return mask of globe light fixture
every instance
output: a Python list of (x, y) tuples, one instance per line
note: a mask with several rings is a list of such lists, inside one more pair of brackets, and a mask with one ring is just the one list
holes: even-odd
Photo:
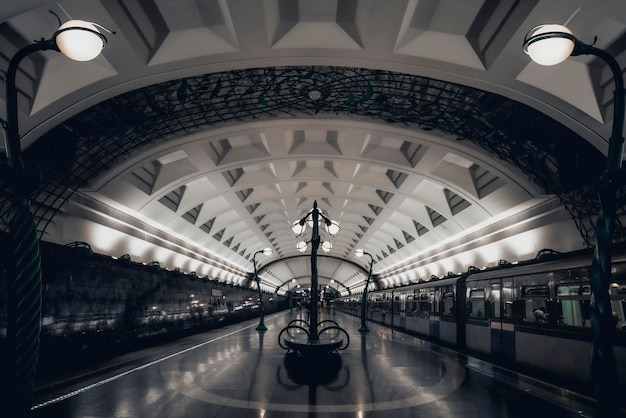
[(332, 249), (333, 246), (331, 242), (329, 241), (324, 241), (321, 245), (322, 249), (325, 253), (329, 253)]
[(55, 34), (54, 38), (58, 48), (64, 55), (73, 60), (80, 61), (89, 61), (95, 58), (99, 55), (106, 45), (106, 39), (100, 32), (95, 24), (81, 20), (71, 20), (61, 25)]
[(303, 241), (299, 241), (296, 245), (296, 247), (297, 251), (301, 253), (306, 251), (308, 246), (307, 242)]
[(300, 221), (296, 221), (292, 224), (291, 228), (293, 233), (297, 236), (300, 236), (306, 229), (306, 222), (305, 222), (301, 220)]
[(523, 50), (535, 62), (541, 65), (548, 66), (559, 64), (565, 60), (572, 54), (575, 45), (573, 36), (570, 30), (564, 26), (556, 24), (545, 24), (536, 26), (529, 31), (525, 37)]
[(339, 224), (335, 221), (331, 220), (327, 220), (326, 225), (326, 230), (331, 236), (335, 236), (340, 230)]

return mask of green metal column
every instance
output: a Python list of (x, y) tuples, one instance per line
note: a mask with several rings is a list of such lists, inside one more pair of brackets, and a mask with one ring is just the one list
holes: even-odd
[(317, 257), (317, 252), (320, 244), (319, 225), (319, 212), (317, 206), (317, 202), (315, 201), (311, 215), (313, 224), (312, 229), (312, 234), (311, 243), (312, 247), (311, 254), (311, 288), (310, 313), (309, 336), (309, 343), (314, 344), (318, 342), (317, 328), (318, 320), (318, 307), (319, 297), (318, 280)]
[(4, 404), (10, 417), (31, 417), (34, 383), (39, 347), (41, 307), (41, 261), (39, 249), (39, 242), (33, 216), (30, 210), (30, 191), (27, 185), (27, 176), (21, 156), (21, 145), (18, 124), (16, 74), (21, 60), (33, 52), (53, 49), (59, 51), (52, 39), (27, 46), (18, 51), (9, 64), (6, 77), (6, 101), (7, 115), (6, 138), (6, 150), (11, 186), (11, 217), (9, 223), (9, 240), (10, 250), (8, 268), (8, 307), (7, 330), (8, 358), (2, 360), (8, 363), (2, 375), (8, 391), (2, 395), (7, 398)]
[(611, 265), (612, 247), (618, 191), (620, 187), (617, 175), (621, 168), (624, 140), (623, 134), (625, 102), (624, 82), (620, 66), (612, 56), (602, 50), (584, 44), (577, 53), (596, 55), (605, 61), (611, 69), (615, 83), (613, 124), (604, 174), (599, 185), (599, 197), (601, 209), (595, 225), (596, 245), (592, 261), (590, 278), (592, 290), (591, 303), (591, 315), (593, 341), (591, 373), (597, 399), (597, 416), (605, 418), (618, 416), (621, 397), (618, 392), (619, 382), (615, 357), (611, 340), (613, 325), (609, 288), (611, 281)]

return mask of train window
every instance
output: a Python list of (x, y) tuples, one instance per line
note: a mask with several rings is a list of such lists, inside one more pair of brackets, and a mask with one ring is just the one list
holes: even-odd
[(433, 315), (439, 315), (439, 297), (438, 292), (435, 292), (432, 291), (428, 292), (428, 299), (430, 302), (430, 314)]
[(626, 284), (619, 284), (614, 282), (610, 284), (609, 290), (611, 303), (612, 312), (614, 319), (614, 325), (616, 329), (626, 330), (626, 321), (625, 317), (626, 309)]
[(513, 318), (513, 285), (511, 281), (507, 282), (506, 281), (501, 284), (499, 283), (492, 283), (489, 298), (492, 316), (496, 318)]
[(427, 318), (429, 317), (430, 309), (430, 305), (429, 294), (425, 292), (419, 294), (418, 312), (419, 316)]
[(527, 322), (544, 323), (548, 323), (549, 316), (547, 307), (549, 299), (549, 289), (548, 285), (531, 285), (522, 287), (522, 298), (524, 305), (523, 320)]
[(528, 298), (539, 297), (549, 297), (549, 289), (547, 285), (535, 285), (533, 286), (527, 286), (523, 288), (523, 294), (525, 298), (530, 297)]
[(475, 289), (469, 291), (469, 310), (468, 308), (470, 318), (486, 318), (485, 309), (485, 289)]
[(612, 273), (613, 280), (622, 281), (626, 280), (626, 262), (621, 262), (617, 261), (612, 263), (611, 270), (611, 275)]
[(407, 312), (414, 313), (417, 311), (417, 295), (409, 294), (407, 296), (407, 309), (406, 307)]
[(453, 291), (444, 291), (443, 294), (442, 298), (443, 308), (442, 314), (445, 315), (449, 316), (454, 314), (454, 304), (455, 296)]
[(406, 312), (407, 304), (406, 302), (407, 298), (407, 294), (405, 293), (401, 293), (400, 296), (400, 312)]
[(504, 306), (503, 317), (506, 318), (513, 318), (513, 283), (509, 281), (510, 282), (503, 282), (502, 290), (503, 308)]
[(493, 317), (497, 318), (501, 318), (501, 291), (499, 282), (491, 284), (490, 300), (492, 311)]
[(588, 280), (589, 272), (589, 267), (580, 267), (578, 268), (571, 268), (562, 270), (554, 271), (553, 275), (555, 282), (571, 282), (577, 280)]
[(572, 283), (570, 284), (561, 284), (556, 287), (556, 292), (557, 302), (560, 310), (558, 324), (561, 325), (585, 327), (590, 327), (590, 297), (591, 291), (589, 283)]
[(382, 309), (384, 302), (383, 296), (377, 295), (372, 301), (370, 307), (371, 305), (371, 309), (378, 311)]

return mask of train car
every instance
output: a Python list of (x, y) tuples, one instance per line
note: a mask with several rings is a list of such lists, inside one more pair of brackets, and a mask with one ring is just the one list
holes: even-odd
[[(591, 251), (582, 251), (566, 254), (544, 251), (534, 259), (517, 264), (502, 263), (497, 267), (482, 270), (471, 267), (466, 273), (443, 279), (434, 279), (416, 284), (369, 292), (368, 319), (388, 325), (466, 350), (496, 359), (514, 362), (582, 382), (590, 382), (590, 369), (592, 338), (590, 317), (591, 291), (590, 279)], [(615, 326), (611, 336), (621, 383), (626, 384), (626, 253), (621, 251), (612, 259), (612, 278), (609, 291)]]
[[(579, 381), (589, 381), (592, 341), (590, 314), (591, 296), (590, 271), (591, 253), (586, 252), (572, 255), (555, 256), (553, 260), (476, 273), (468, 276), (466, 280), (466, 314), (465, 318), (466, 348), (498, 358), (502, 358), (545, 371), (573, 378)], [(626, 384), (626, 332), (624, 328), (626, 289), (626, 257), (621, 253), (612, 259), (612, 278), (609, 291), (614, 320), (614, 328), (611, 337), (622, 384)]]
[(458, 332), (455, 312), (457, 303), (456, 298), (458, 282), (458, 278), (449, 278), (447, 279), (437, 280), (391, 289), (377, 291), (369, 293), (370, 319), (423, 335), (439, 339), (456, 345)]

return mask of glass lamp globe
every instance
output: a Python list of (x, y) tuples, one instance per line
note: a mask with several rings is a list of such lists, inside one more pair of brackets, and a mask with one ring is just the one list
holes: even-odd
[(301, 235), (305, 230), (306, 228), (306, 223), (300, 223), (300, 221), (295, 221), (292, 225), (291, 230), (292, 228), (293, 233), (297, 236)]
[(271, 255), (272, 253), (272, 249), (268, 247), (267, 247), (263, 250), (263, 254), (267, 256)]
[(364, 254), (365, 253), (363, 249), (358, 249), (355, 251), (355, 255), (358, 257), (362, 257)]
[(571, 38), (573, 36), (570, 30), (564, 26), (556, 24), (543, 24), (535, 27), (528, 32), (524, 41), (524, 50), (530, 57), (535, 62), (541, 65), (548, 66), (559, 64), (569, 57), (574, 49), (574, 42)]
[(296, 244), (296, 248), (298, 252), (302, 252), (306, 251), (307, 247), (308, 244), (304, 241), (300, 241)]
[(328, 233), (332, 236), (334, 236), (338, 233), (340, 229), (339, 225), (336, 221), (332, 221), (331, 219), (330, 223), (327, 223), (326, 225), (326, 229)]
[(321, 246), (323, 251), (327, 253), (329, 253), (332, 249), (332, 243), (328, 241), (324, 241)]
[(105, 47), (105, 42), (103, 38), (95, 25), (89, 22), (78, 20), (71, 20), (61, 25), (58, 30), (55, 41), (59, 49), (64, 55), (73, 60), (80, 61), (89, 61), (97, 57)]

